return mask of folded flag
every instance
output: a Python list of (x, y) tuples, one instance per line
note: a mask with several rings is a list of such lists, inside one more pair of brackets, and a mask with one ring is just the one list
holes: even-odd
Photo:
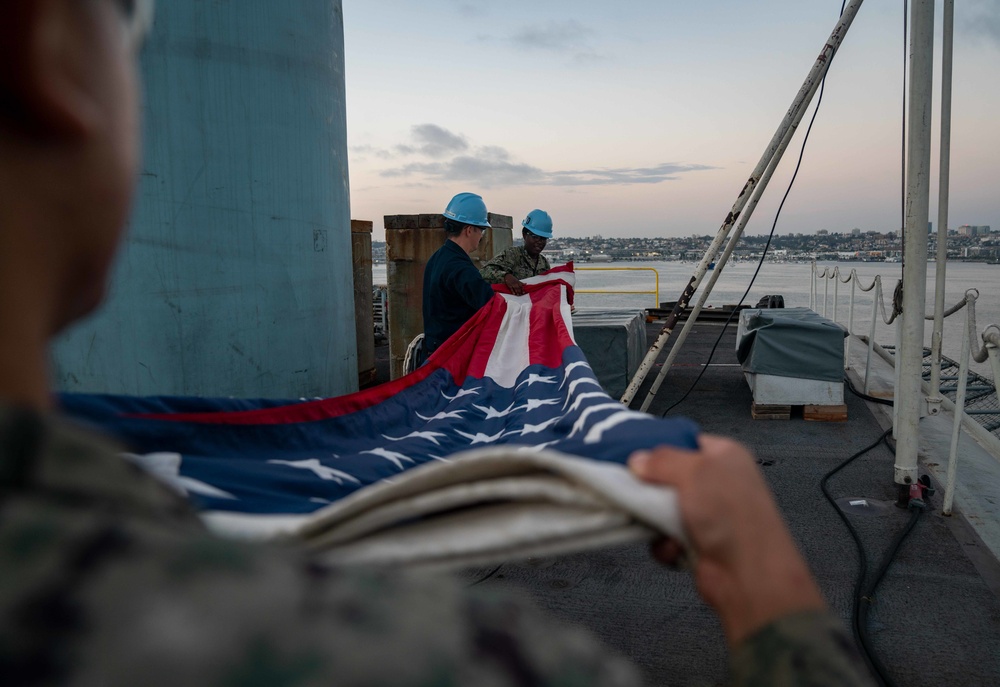
[(138, 461), (183, 492), (207, 517), (230, 529), (262, 535), (306, 531), (345, 498), (384, 482), (401, 483), (420, 465), (446, 463), (468, 450), (488, 448), (490, 455), (554, 452), (602, 463), (623, 464), (632, 451), (662, 445), (696, 448), (697, 427), (686, 419), (661, 419), (629, 409), (603, 392), (580, 349), (574, 343), (569, 302), (573, 285), (572, 266), (556, 269), (527, 285), (522, 297), (503, 292), (504, 288), (414, 373), (380, 386), (338, 398), (293, 401), (67, 394), (61, 398), (66, 413), (110, 431), (129, 446)]

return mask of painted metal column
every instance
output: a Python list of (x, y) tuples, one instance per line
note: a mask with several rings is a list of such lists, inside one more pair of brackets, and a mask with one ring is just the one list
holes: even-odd
[[(795, 129), (803, 116), (828, 69), (830, 61), (837, 51), (864, 0), (851, 0), (840, 17), (785, 116), (736, 200), (689, 282), (677, 300), (660, 334), (646, 355), (621, 400), (627, 405), (632, 401), (673, 331), (680, 316), (701, 284), (710, 263), (714, 261), (731, 230), (738, 220), (768, 166), (780, 147), (789, 129)], [(683, 341), (678, 341), (675, 346), (681, 345)]]
[(954, 0), (944, 0), (943, 22), (942, 74), (939, 192), (937, 227), (936, 275), (934, 319), (932, 339), (931, 394), (929, 398), (929, 411), (936, 415), (940, 406), (941, 349), (942, 345), (946, 275), (948, 214), (949, 208), (952, 84), (954, 16)]
[(909, 114), (909, 129), (907, 151), (907, 179), (906, 220), (904, 244), (903, 295), (901, 349), (898, 353), (900, 372), (895, 398), (898, 414), (895, 478), (896, 484), (907, 485), (916, 481), (919, 438), (919, 425), (922, 396), (921, 392), (927, 253), (927, 228), (929, 213), (929, 186), (931, 143), (931, 108), (933, 77), (934, 0), (913, 0), (911, 4), (911, 20)]
[(342, 1), (336, 0), (209, 2), (202, 0), (173, 0), (158, 3), (155, 23), (142, 52), (144, 142), (143, 159), (128, 236), (116, 262), (106, 302), (97, 314), (62, 334), (54, 346), (53, 379), (61, 391), (131, 394), (292, 398), (341, 395), (358, 389), (351, 248)]

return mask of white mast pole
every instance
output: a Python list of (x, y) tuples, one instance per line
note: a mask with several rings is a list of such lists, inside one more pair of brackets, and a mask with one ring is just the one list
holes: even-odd
[(921, 402), (923, 398), (921, 393), (927, 260), (927, 228), (929, 216), (929, 185), (931, 146), (931, 108), (933, 77), (934, 0), (913, 0), (911, 4), (911, 34), (909, 63), (911, 75), (908, 116), (910, 124), (907, 147), (906, 219), (905, 223), (901, 349), (898, 354), (900, 372), (895, 397), (898, 413), (896, 459), (894, 478), (897, 484), (903, 486), (916, 482)]

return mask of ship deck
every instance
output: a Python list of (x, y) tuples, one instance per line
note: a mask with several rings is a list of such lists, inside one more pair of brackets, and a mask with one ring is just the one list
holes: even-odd
[[(996, 506), (997, 480), (982, 493), (979, 506), (965, 490), (952, 518), (940, 513), (944, 487), (934, 479), (938, 492), (929, 499), (930, 506), (900, 548), (872, 600), (868, 626), (871, 643), (895, 684), (1000, 684), (1000, 570), (989, 528), (982, 529), (980, 507)], [(488, 588), (521, 590), (552, 615), (588, 628), (609, 646), (636, 661), (651, 685), (717, 685), (727, 681), (727, 655), (721, 628), (713, 612), (699, 598), (690, 573), (666, 569), (650, 558), (645, 546), (628, 546), (563, 557), (504, 563), (499, 569), (469, 571), (466, 578)], [(793, 414), (790, 420), (752, 420), (751, 394), (735, 356), (735, 326), (724, 333), (711, 365), (688, 398), (673, 411), (695, 419), (704, 430), (736, 438), (752, 448), (784, 514), (831, 607), (849, 624), (859, 572), (859, 558), (853, 538), (819, 487), (824, 476), (855, 453), (876, 442), (892, 421), (883, 408), (846, 392), (847, 422), (809, 422)], [(879, 567), (896, 536), (909, 524), (909, 512), (894, 506), (893, 453), (883, 441), (831, 478), (828, 486), (835, 498), (864, 499), (871, 505), (861, 513), (848, 514), (866, 552), (869, 579)], [(649, 411), (661, 414), (693, 384), (722, 330), (718, 323), (697, 323)], [(989, 482), (997, 463), (989, 457), (985, 464), (959, 469), (976, 482)], [(650, 344), (663, 324), (655, 322), (646, 326)], [(943, 461), (930, 453), (923, 458), (938, 468)]]

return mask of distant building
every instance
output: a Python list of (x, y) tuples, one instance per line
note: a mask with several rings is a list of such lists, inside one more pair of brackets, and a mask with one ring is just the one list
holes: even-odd
[(964, 236), (979, 236), (991, 233), (991, 229), (990, 225), (961, 225), (957, 230), (957, 234)]

